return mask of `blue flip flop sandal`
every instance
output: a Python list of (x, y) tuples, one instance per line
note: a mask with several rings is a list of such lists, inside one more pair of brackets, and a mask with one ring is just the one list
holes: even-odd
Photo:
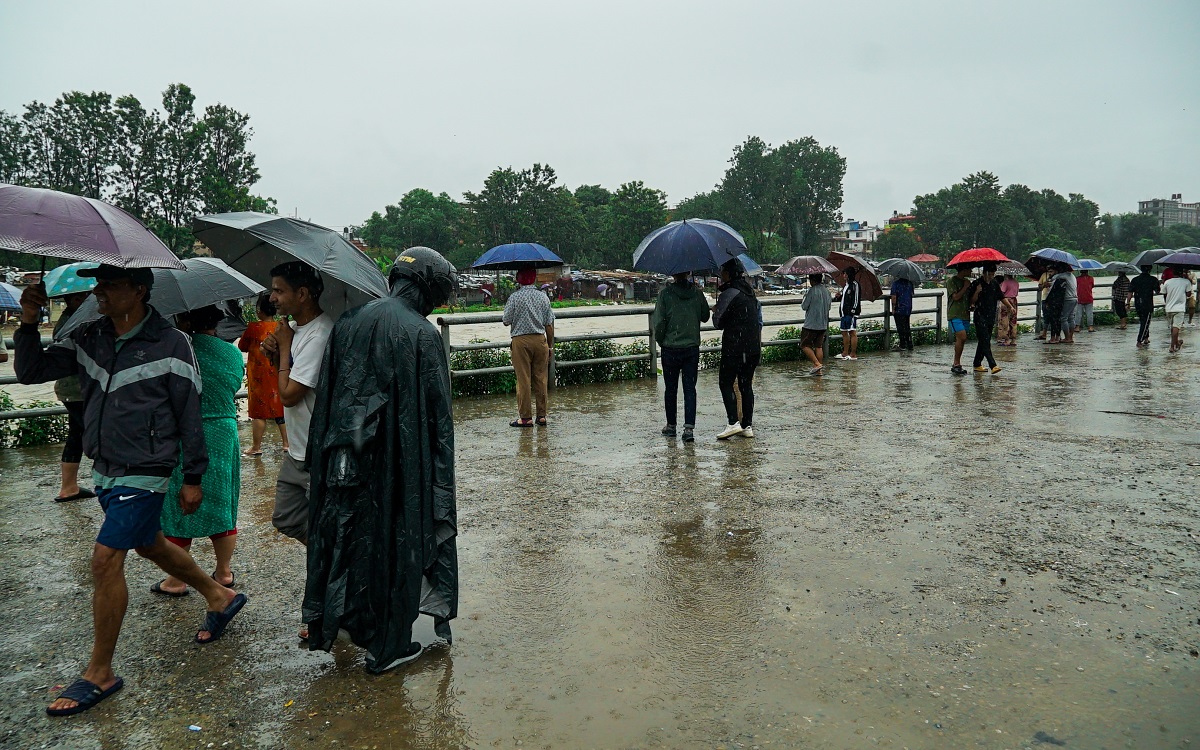
[[(239, 593), (233, 598), (228, 606), (220, 612), (207, 611), (203, 625), (199, 630), (195, 638), (195, 642), (202, 644), (212, 643), (220, 638), (228, 625), (247, 602), (245, 594)], [(201, 639), (199, 634), (202, 630), (210, 633), (210, 637), (206, 640)]]
[(82, 678), (77, 680), (62, 692), (58, 697), (76, 701), (77, 705), (71, 708), (59, 709), (46, 708), (46, 713), (51, 716), (68, 716), (84, 712), (94, 707), (108, 697), (122, 689), (123, 685), (123, 678), (117, 677), (115, 683), (106, 690), (91, 682)]

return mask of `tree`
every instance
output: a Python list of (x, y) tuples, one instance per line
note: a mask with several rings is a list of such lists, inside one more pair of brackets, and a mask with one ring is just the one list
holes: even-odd
[(627, 267), (631, 265), (633, 252), (644, 237), (654, 229), (664, 224), (666, 215), (666, 195), (662, 191), (646, 187), (640, 180), (621, 184), (607, 207), (608, 219), (604, 237), (603, 265), (610, 267)]
[(677, 207), (670, 212), (669, 219), (673, 221), (695, 218), (701, 218), (722, 221), (732, 226), (734, 222), (726, 208), (724, 196), (718, 188), (712, 191), (698, 194), (680, 202)]
[(788, 243), (789, 252), (793, 254), (813, 254), (821, 237), (838, 225), (842, 218), (840, 210), (843, 198), (843, 181), (847, 164), (834, 147), (823, 147), (812, 137), (784, 143), (772, 153), (773, 171), (777, 186), (777, 210), (783, 234)]
[(780, 225), (780, 181), (777, 176), (777, 163), (772, 157), (771, 147), (758, 137), (752, 136), (735, 148), (719, 189), (732, 222), (742, 233), (751, 256), (761, 256), (765, 239), (776, 232)]
[(875, 258), (906, 258), (927, 252), (925, 247), (913, 227), (905, 224), (895, 224), (887, 227), (877, 238), (874, 244), (873, 253)]
[(158, 172), (164, 125), (157, 111), (147, 111), (136, 97), (129, 95), (117, 98), (115, 107), (118, 135), (114, 147), (115, 178), (114, 183), (114, 199), (116, 204), (137, 217), (147, 220), (152, 212), (152, 193), (159, 178)]
[(471, 214), (471, 223), (475, 240), (483, 248), (511, 242), (538, 242), (561, 254), (578, 247), (583, 236), (584, 220), (579, 205), (571, 191), (558, 183), (556, 173), (549, 165), (536, 164), (518, 173), (511, 168), (497, 168), (488, 176), (480, 193), (465, 192), (464, 197)]
[(465, 211), (444, 192), (436, 196), (428, 190), (418, 188), (410, 191), (403, 196), (398, 204), (385, 206), (384, 216), (377, 212), (358, 230), (358, 234), (371, 246), (399, 251), (416, 246), (427, 246), (446, 255), (463, 244), (461, 234), (465, 217)]
[(238, 112), (224, 105), (219, 104), (206, 107), (204, 117), (199, 126), (202, 142), (198, 196), (204, 213), (216, 213), (237, 211), (260, 210), (264, 202), (275, 203), (270, 199), (264, 199), (250, 193), (250, 189), (260, 178), (256, 163), (256, 156), (247, 149), (253, 131), (249, 126), (249, 116)]
[(4, 110), (0, 110), (0, 182), (15, 184), (21, 184), (25, 182), (25, 177), (29, 159), (27, 152), (26, 136), (22, 121)]

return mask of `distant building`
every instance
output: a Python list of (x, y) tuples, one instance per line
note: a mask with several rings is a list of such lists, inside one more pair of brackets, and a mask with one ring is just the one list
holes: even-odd
[(1200, 227), (1200, 202), (1190, 203), (1183, 202), (1181, 194), (1172, 194), (1170, 199), (1154, 199), (1139, 202), (1139, 213), (1153, 216), (1161, 229), (1176, 224), (1186, 224)]
[(824, 241), (827, 249), (857, 255), (870, 255), (875, 241), (882, 232), (881, 228), (870, 226), (868, 222), (846, 219), (840, 223), (838, 229), (826, 237)]
[(893, 216), (886, 221), (889, 226), (901, 224), (912, 224), (915, 220), (915, 216), (910, 214), (901, 214), (897, 211), (893, 211)]

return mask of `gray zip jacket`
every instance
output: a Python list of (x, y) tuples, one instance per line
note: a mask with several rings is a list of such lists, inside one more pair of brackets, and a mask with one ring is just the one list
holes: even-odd
[(78, 374), (84, 402), (84, 453), (94, 461), (94, 469), (105, 477), (144, 476), (169, 477), (182, 455), (184, 484), (198, 485), (208, 465), (200, 408), (201, 381), (190, 340), (150, 307), (143, 327), (117, 350), (115, 329), (107, 316), (74, 330), (66, 338), (43, 349), (36, 325), (22, 324), (14, 335), (16, 376), (22, 384), (42, 383)]

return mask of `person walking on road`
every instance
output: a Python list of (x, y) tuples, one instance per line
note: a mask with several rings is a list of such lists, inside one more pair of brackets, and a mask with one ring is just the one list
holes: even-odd
[(1130, 281), (1130, 296), (1134, 304), (1135, 311), (1139, 320), (1139, 329), (1136, 341), (1137, 348), (1145, 348), (1149, 346), (1149, 334), (1154, 304), (1154, 296), (1160, 292), (1160, 281), (1151, 274), (1152, 266), (1145, 265), (1140, 267), (1141, 272)]
[(1004, 275), (1000, 284), (1001, 298), (997, 312), (998, 316), (997, 343), (1001, 346), (1015, 346), (1018, 332), (1018, 297), (1020, 289), (1019, 284), (1012, 275)]
[[(503, 324), (510, 327), (511, 343), (511, 358), (517, 381), (518, 418), (509, 423), (513, 427), (547, 426), (548, 412), (548, 369), (553, 350), (554, 334), (554, 314), (548, 298), (535, 287), (536, 273), (531, 267), (517, 271), (517, 282), (521, 287), (508, 298), (502, 317)], [(534, 411), (536, 405), (536, 421)]]
[(170, 475), (182, 458), (183, 480), (179, 498), (184, 514), (196, 512), (204, 496), (200, 484), (208, 464), (201, 417), (198, 366), (186, 336), (173, 328), (148, 304), (153, 282), (152, 271), (101, 265), (78, 273), (98, 279), (94, 293), (102, 319), (76, 329), (64, 340), (43, 349), (37, 325), (47, 300), (41, 285), (27, 287), (22, 296), (22, 323), (15, 335), (17, 377), (22, 384), (39, 383), (78, 374), (84, 401), (84, 451), (93, 461), (93, 479), (104, 516), (92, 554), (94, 640), (91, 658), (83, 674), (46, 708), (48, 715), (61, 716), (85, 712), (123, 688), (123, 681), (113, 670), (113, 656), (129, 600), (123, 565), (130, 549), (201, 593), (208, 609), (195, 641), (202, 644), (217, 640), (246, 602), (245, 595), (233, 592), (204, 573), (185, 551), (167, 541), (160, 528), (160, 517)]
[(911, 319), (914, 289), (913, 283), (907, 279), (897, 277), (891, 284), (890, 292), (893, 315), (898, 335), (898, 350), (912, 352), (914, 347), (911, 332)]
[(1073, 324), (1073, 332), (1079, 332), (1082, 324), (1086, 323), (1087, 332), (1095, 332), (1093, 312), (1094, 298), (1093, 292), (1095, 280), (1090, 274), (1088, 270), (1084, 269), (1076, 280), (1077, 288), (1077, 297), (1078, 303), (1075, 310)]
[(820, 272), (808, 275), (809, 286), (801, 305), (806, 314), (801, 333), (801, 347), (803, 352), (813, 366), (808, 375), (817, 376), (823, 375), (824, 342), (828, 332), (831, 303), (831, 295), (827, 286), (823, 283), (824, 277)]
[(1187, 301), (1192, 292), (1192, 284), (1184, 269), (1177, 268), (1172, 278), (1165, 282), (1162, 287), (1164, 299), (1164, 307), (1171, 338), (1170, 353), (1178, 352), (1183, 346), (1181, 334), (1187, 307)]
[[(1052, 283), (1053, 277), (1055, 273), (1053, 267), (1048, 265), (1039, 277), (1038, 282), (1038, 290), (1043, 300), (1048, 296)], [(1052, 320), (1047, 317), (1046, 312), (1046, 307), (1043, 301), (1042, 310), (1042, 317), (1041, 321), (1042, 329), (1040, 333), (1035, 336), (1035, 340), (1046, 340), (1051, 331), (1057, 329), (1057, 320)]]
[(1130, 281), (1125, 271), (1121, 270), (1114, 281), (1111, 290), (1112, 297), (1111, 302), (1112, 310), (1119, 320), (1119, 329), (1124, 331), (1127, 327), (1128, 311), (1128, 304), (1130, 293)]
[(857, 325), (858, 317), (861, 313), (861, 292), (860, 285), (856, 280), (857, 268), (850, 266), (845, 269), (846, 283), (840, 292), (839, 299), (840, 330), (842, 337), (842, 351), (835, 358), (852, 361), (857, 361)]
[(980, 279), (973, 284), (972, 303), (974, 310), (974, 321), (977, 343), (974, 359), (974, 371), (978, 373), (986, 372), (988, 368), (982, 366), (985, 357), (993, 375), (999, 373), (1002, 368), (998, 366), (991, 349), (992, 332), (996, 322), (997, 307), (1002, 297), (1000, 286), (995, 277), (996, 266), (992, 265), (985, 265)]
[[(737, 435), (748, 438), (754, 437), (753, 418), (755, 399), (752, 381), (761, 357), (761, 307), (744, 275), (744, 268), (736, 257), (722, 265), (720, 293), (712, 315), (714, 326), (722, 331), (722, 346), (719, 370), (719, 385), (727, 416), (728, 426), (716, 436), (721, 441)], [(737, 396), (734, 391), (735, 385), (741, 394), (741, 415), (739, 419)]]
[(1054, 278), (1057, 284), (1060, 280), (1064, 285), (1065, 292), (1061, 316), (1060, 329), (1063, 333), (1062, 344), (1074, 344), (1075, 316), (1075, 311), (1078, 305), (1077, 279), (1069, 266), (1063, 265)]
[[(61, 458), (61, 480), (59, 492), (54, 502), (66, 502), (97, 497), (95, 493), (80, 486), (78, 479), (79, 467), (83, 453), (83, 425), (84, 403), (78, 376), (72, 375), (55, 381), (54, 390), (56, 396), (68, 411), (68, 431)], [(52, 330), (55, 339), (77, 310), (90, 295), (90, 291), (63, 295), (65, 308)]]
[[(212, 578), (222, 585), (233, 589), (236, 580), (230, 564), (236, 545), (238, 505), (240, 495), (241, 469), (237, 419), (236, 395), (241, 386), (245, 369), (241, 354), (235, 346), (218, 338), (217, 327), (225, 317), (225, 312), (214, 305), (177, 315), (178, 329), (190, 334), (203, 388), (200, 395), (200, 405), (204, 436), (209, 462), (201, 483), (204, 501), (196, 513), (183, 514), (177, 503), (165, 503), (161, 518), (163, 532), (169, 542), (189, 551), (194, 538), (209, 537), (217, 563)], [(173, 597), (185, 596), (188, 592), (186, 584), (172, 575), (150, 587), (152, 592)], [(182, 470), (178, 465), (171, 477), (166, 498), (178, 497), (183, 483)]]
[(970, 272), (970, 266), (959, 266), (956, 270), (956, 275), (945, 282), (946, 293), (948, 298), (947, 313), (951, 332), (954, 337), (954, 357), (951, 373), (957, 375), (967, 375), (961, 364), (961, 360), (967, 338), (969, 324), (969, 285), (967, 279)]
[(252, 422), (252, 444), (242, 455), (248, 457), (262, 456), (262, 443), (268, 420), (276, 424), (280, 434), (282, 449), (286, 453), (289, 448), (282, 403), (279, 396), (277, 374), (262, 351), (261, 346), (266, 337), (273, 333), (278, 326), (275, 307), (270, 301), (270, 293), (264, 293), (257, 299), (256, 308), (258, 320), (248, 324), (238, 341), (238, 348), (246, 354), (248, 405), (248, 412)]
[(682, 438), (685, 442), (693, 442), (697, 408), (696, 386), (698, 375), (701, 324), (710, 320), (710, 310), (706, 298), (692, 281), (688, 272), (673, 275), (673, 283), (665, 286), (658, 296), (653, 317), (655, 339), (660, 349), (665, 388), (664, 400), (666, 423), (661, 432), (665, 436), (672, 437), (676, 435), (678, 387), (682, 375), (684, 398), (684, 422)]

